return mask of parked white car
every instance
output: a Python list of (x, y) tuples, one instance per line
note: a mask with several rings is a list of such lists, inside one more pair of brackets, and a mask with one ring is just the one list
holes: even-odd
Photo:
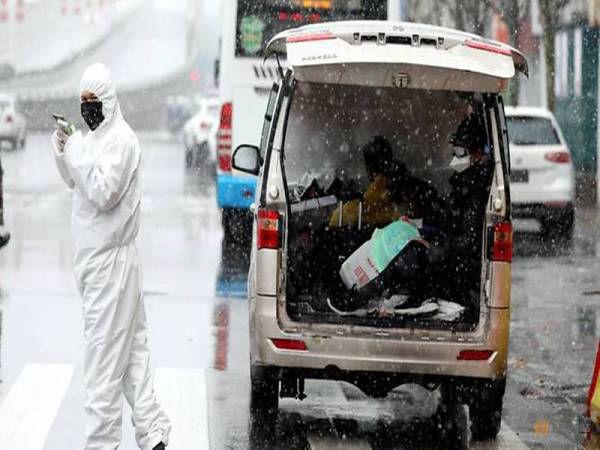
[(16, 102), (15, 98), (12, 95), (0, 94), (0, 143), (3, 141), (9, 141), (13, 149), (23, 148), (26, 143), (27, 126), (25, 117), (17, 111)]
[(528, 231), (540, 231), (545, 238), (570, 242), (573, 236), (575, 218), (575, 177), (570, 150), (552, 113), (545, 108), (525, 107), (506, 107), (506, 114), (511, 153), (511, 190), (512, 210), (516, 228)]
[(218, 117), (220, 104), (218, 98), (202, 98), (198, 100), (199, 106), (198, 110), (185, 124), (183, 130), (183, 139), (185, 150), (185, 154), (186, 168), (190, 169), (203, 170), (214, 172), (216, 161), (216, 135), (219, 123)]

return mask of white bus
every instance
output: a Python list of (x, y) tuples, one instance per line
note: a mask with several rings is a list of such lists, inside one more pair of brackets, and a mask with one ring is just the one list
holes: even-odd
[(317, 22), (348, 20), (400, 20), (401, 0), (224, 0), (223, 22), (218, 80), (221, 105), (220, 125), (217, 142), (218, 165), (217, 180), (217, 203), (222, 212), (223, 237), (223, 255), (227, 260), (238, 259), (242, 266), (249, 254), (252, 218), (249, 208), (254, 199), (256, 178), (231, 173), (231, 151), (241, 144), (252, 144), (259, 145), (263, 120), (270, 94), (279, 78), (276, 61), (263, 61), (263, 51), (270, 38), (283, 30)]

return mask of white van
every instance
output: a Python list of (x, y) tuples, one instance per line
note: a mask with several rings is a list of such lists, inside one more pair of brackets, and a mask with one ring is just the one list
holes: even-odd
[[(286, 53), (289, 67), (280, 85), (275, 85), (263, 128), (262, 152), (255, 146), (239, 146), (233, 158), (233, 168), (258, 176), (251, 268), (249, 275), (251, 388), (251, 410), (262, 417), (275, 418), (279, 397), (304, 398), (304, 379), (333, 379), (351, 382), (370, 395), (381, 398), (398, 385), (408, 382), (439, 386), (445, 394), (469, 405), (474, 438), (495, 437), (499, 430), (506, 377), (510, 315), (512, 236), (509, 184), (509, 151), (501, 92), (517, 71), (527, 74), (527, 63), (520, 53), (508, 46), (458, 31), (410, 23), (344, 22), (302, 27), (279, 34), (268, 44), (267, 53)], [(366, 286), (345, 284), (343, 268), (363, 245), (386, 233), (390, 226), (409, 227), (419, 237), (401, 250), (373, 281), (360, 269), (353, 272)]]

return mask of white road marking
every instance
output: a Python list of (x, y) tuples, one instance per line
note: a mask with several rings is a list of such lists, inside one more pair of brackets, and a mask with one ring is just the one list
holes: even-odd
[(495, 441), (481, 442), (472, 442), (470, 446), (471, 449), (482, 450), (524, 450), (530, 448), (522, 442), (515, 432), (510, 429), (507, 424), (503, 420), (500, 432)]
[(0, 406), (0, 449), (37, 450), (42, 449), (61, 403), (71, 380), (74, 367), (70, 365), (27, 364), (11, 388)]
[(207, 386), (205, 372), (198, 369), (159, 368), (156, 373), (155, 382), (155, 387), (159, 401), (164, 408), (172, 423), (172, 428), (168, 446), (169, 450), (209, 449), (208, 406)]

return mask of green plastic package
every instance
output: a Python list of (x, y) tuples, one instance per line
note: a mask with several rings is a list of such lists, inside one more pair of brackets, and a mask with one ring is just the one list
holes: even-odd
[(371, 238), (371, 256), (377, 270), (381, 273), (390, 263), (408, 244), (414, 240), (421, 240), (421, 236), (417, 228), (413, 225), (402, 220), (398, 220), (381, 229), (376, 229)]

